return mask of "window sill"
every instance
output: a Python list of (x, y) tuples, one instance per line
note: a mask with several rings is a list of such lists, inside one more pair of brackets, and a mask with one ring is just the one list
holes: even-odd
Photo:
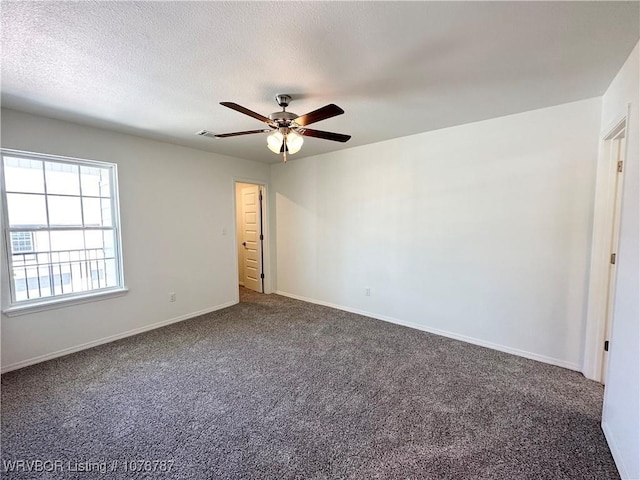
[(127, 287), (113, 289), (62, 298), (51, 299), (25, 304), (21, 304), (10, 306), (4, 309), (2, 313), (9, 317), (29, 314), (86, 303), (94, 302), (125, 295), (128, 291)]

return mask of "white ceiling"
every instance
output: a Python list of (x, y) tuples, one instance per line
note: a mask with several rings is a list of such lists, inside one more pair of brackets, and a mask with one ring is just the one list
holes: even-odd
[(314, 124), (312, 128), (353, 135), (347, 145), (308, 137), (301, 151), (292, 159), (601, 95), (639, 39), (639, 2), (138, 2), (34, 2), (14, 2), (2, 1), (2, 106), (117, 130), (229, 155), (272, 163), (280, 160), (266, 148), (266, 133), (218, 140), (193, 135), (202, 128), (219, 133), (262, 128), (262, 123), (219, 105), (220, 101), (233, 101), (264, 115), (279, 110), (273, 98), (278, 92), (294, 95), (290, 110), (301, 115), (331, 102), (340, 105), (347, 114)]

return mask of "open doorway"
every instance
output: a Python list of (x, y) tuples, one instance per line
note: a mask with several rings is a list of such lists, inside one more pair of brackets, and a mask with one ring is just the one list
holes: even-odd
[(610, 255), (604, 295), (606, 299), (606, 306), (604, 320), (604, 343), (601, 376), (601, 383), (606, 383), (609, 354), (609, 344), (612, 328), (614, 298), (615, 300), (616, 268), (616, 259), (619, 241), (622, 194), (622, 173), (624, 169), (626, 130), (625, 122), (613, 131), (606, 140), (606, 146), (614, 171), (612, 184), (611, 217), (611, 229), (606, 236), (609, 242), (609, 249)]
[(610, 349), (616, 346), (609, 344), (613, 326), (617, 264), (623, 180), (626, 169), (625, 165), (627, 117), (623, 117), (601, 139), (596, 187), (595, 207), (589, 287), (589, 295), (583, 366), (583, 373), (589, 378), (604, 383), (606, 382)]
[(235, 186), (236, 200), (236, 235), (238, 254), (238, 285), (259, 293), (264, 293), (264, 187), (257, 184), (236, 182)]

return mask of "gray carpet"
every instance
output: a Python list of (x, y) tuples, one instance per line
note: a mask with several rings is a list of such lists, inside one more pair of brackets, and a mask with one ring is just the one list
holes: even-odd
[[(8, 460), (57, 460), (46, 473), (3, 473), (6, 478), (321, 479), (619, 479), (599, 425), (603, 388), (575, 372), (356, 315), (272, 295), (259, 295), (243, 290), (241, 304), (217, 312), (3, 375), (2, 380), (2, 471), (6, 472)], [(131, 467), (147, 469), (147, 473), (131, 473)], [(149, 460), (147, 466), (124, 461)]]

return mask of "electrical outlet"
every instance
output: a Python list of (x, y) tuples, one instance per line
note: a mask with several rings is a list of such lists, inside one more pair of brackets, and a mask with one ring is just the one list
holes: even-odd
[(176, 294), (175, 292), (171, 292), (170, 294), (169, 292), (169, 301), (171, 302), (175, 302), (176, 300)]
[(371, 296), (371, 289), (368, 287), (366, 287), (365, 290), (365, 296)]

